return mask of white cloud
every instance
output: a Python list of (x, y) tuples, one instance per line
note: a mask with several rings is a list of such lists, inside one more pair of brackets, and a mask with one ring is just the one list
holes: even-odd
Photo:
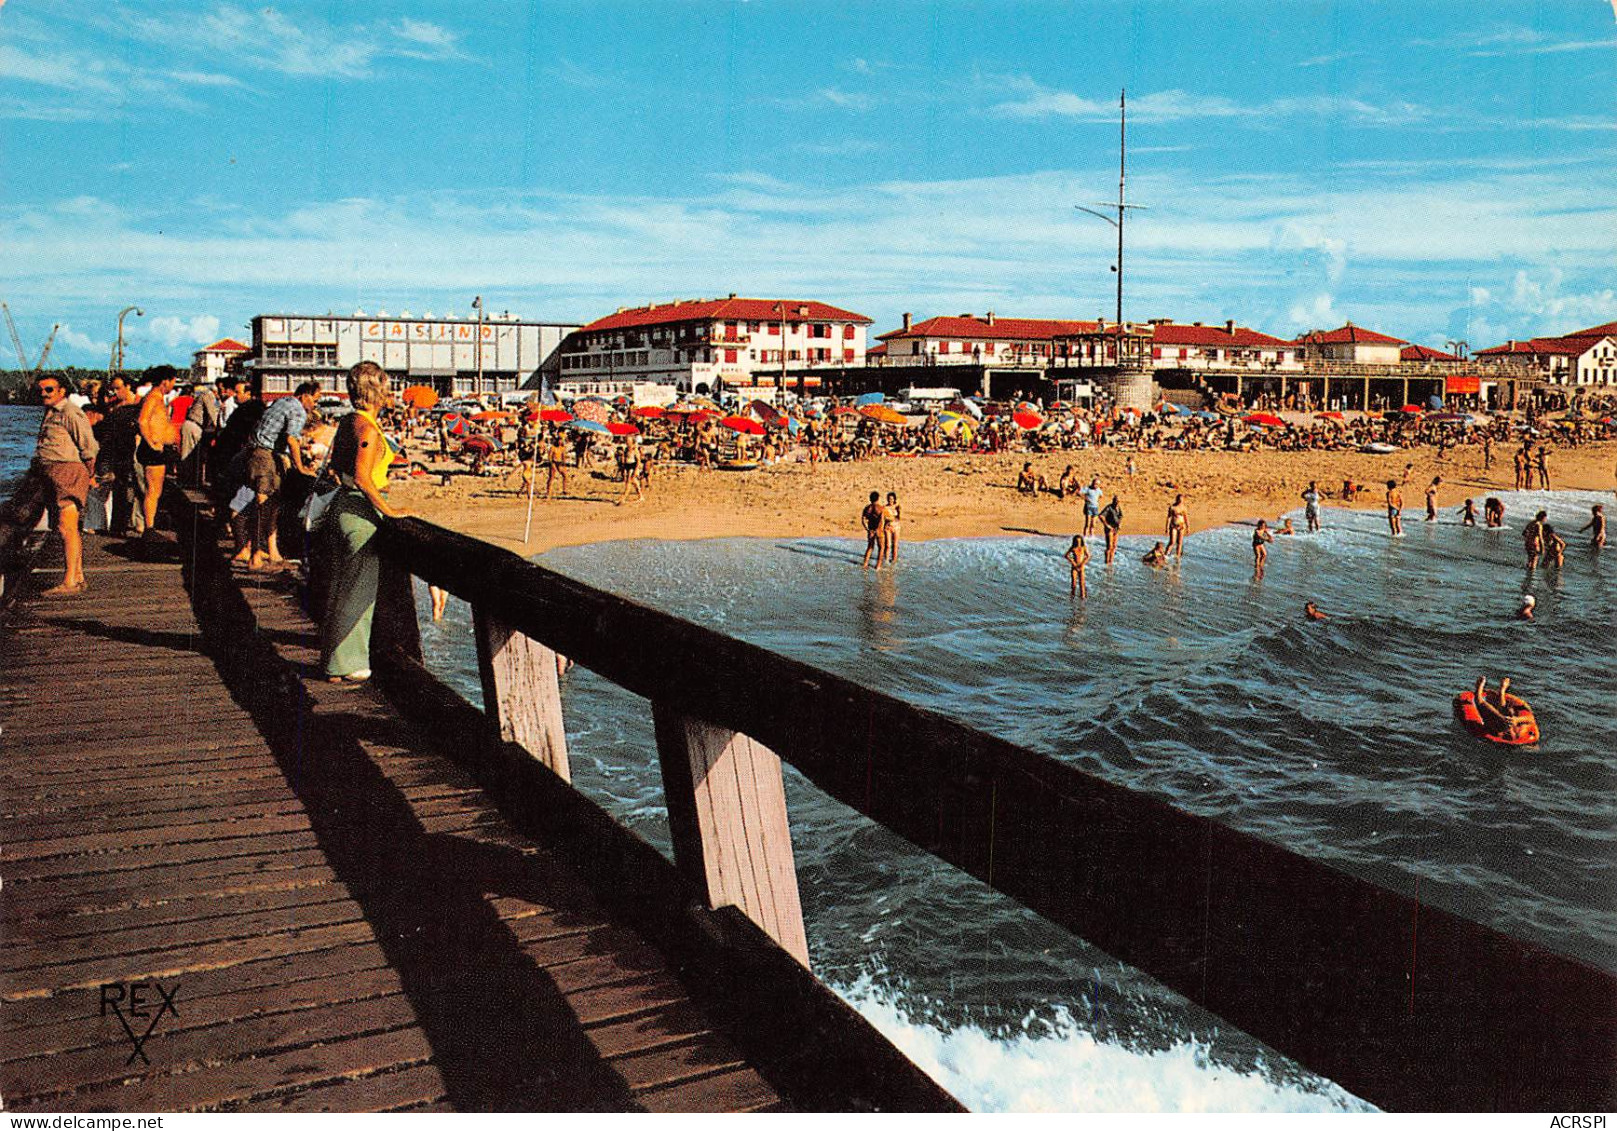
[[(91, 197), (47, 208), (0, 210), (0, 287), (81, 322), (130, 296), (158, 314), (142, 343), (199, 343), (218, 329), (180, 311), (213, 310), (230, 326), (274, 306), (443, 309), (479, 292), (532, 316), (589, 317), (619, 305), (727, 292), (811, 294), (874, 316), (987, 308), (1031, 317), (1109, 311), (1113, 230), (1071, 212), (1115, 173), (1097, 168), (931, 181), (878, 181), (837, 188), (812, 187), (749, 171), (716, 178), (704, 192), (673, 196), (445, 192), (307, 202), (283, 213), (258, 215), (176, 202), (174, 215), (128, 214)], [(1154, 206), (1129, 225), (1129, 307), (1132, 315), (1223, 316), (1278, 333), (1352, 318), (1406, 338), (1466, 335), (1448, 324), (1457, 307), (1525, 336), (1612, 318), (1610, 231), (1617, 227), (1617, 194), (1609, 166), (1471, 170), (1457, 182), (1441, 164), (1384, 177), (1330, 169), (1298, 174), (1184, 178), (1161, 167), (1131, 179), (1138, 199)]]
[(103, 361), (110, 356), (111, 342), (95, 339), (64, 322), (58, 327), (54, 341), (52, 357), (59, 361), (66, 360), (63, 355), (69, 352), (73, 353), (77, 361)]
[[(182, 343), (199, 346), (218, 340), (221, 319), (213, 315), (195, 315), (188, 319), (172, 316), (156, 316), (142, 327), (143, 335), (161, 343), (170, 350), (177, 349)], [(126, 327), (126, 337), (130, 336)]]
[[(1283, 117), (1314, 116), (1349, 119), (1361, 124), (1382, 126), (1405, 125), (1432, 118), (1431, 111), (1407, 101), (1378, 106), (1360, 99), (1338, 96), (1287, 97), (1249, 106), (1221, 96), (1197, 95), (1176, 88), (1137, 96), (1127, 102), (1131, 120), (1156, 123), (1200, 119), (1237, 119), (1259, 120)], [(1091, 99), (1075, 93), (1047, 88), (1023, 76), (1008, 81), (1008, 85), (1021, 93), (1018, 98), (989, 106), (989, 115), (1019, 119), (1069, 118), (1087, 121), (1116, 121), (1119, 107), (1112, 99)]]
[(835, 88), (823, 88), (817, 92), (817, 98), (839, 108), (862, 112), (868, 110), (872, 104), (871, 98), (867, 95), (848, 92)]
[(377, 60), (390, 57), (434, 61), (466, 59), (459, 45), (459, 34), (434, 23), (410, 18), (335, 25), (303, 11), (291, 16), (272, 6), (249, 8), (221, 2), (198, 18), (180, 21), (157, 16), (103, 23), (106, 31), (216, 59), (225, 58), (242, 65), (287, 75), (360, 79), (372, 77)]

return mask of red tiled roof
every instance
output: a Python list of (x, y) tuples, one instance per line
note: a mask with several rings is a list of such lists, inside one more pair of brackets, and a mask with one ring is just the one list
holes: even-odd
[(1557, 337), (1538, 337), (1522, 341), (1515, 341), (1478, 351), (1475, 356), (1494, 356), (1510, 354), (1542, 354), (1576, 356), (1585, 352), (1594, 345), (1609, 337), (1617, 337), (1617, 324), (1613, 324), (1615, 331), (1600, 331), (1599, 327), (1592, 328), (1596, 333), (1580, 332), (1576, 334)]
[(1457, 362), (1461, 360), (1456, 356), (1433, 348), (1411, 343), (1400, 351), (1400, 361), (1434, 361)]
[(734, 320), (743, 321), (778, 321), (781, 317), (781, 305), (783, 301), (787, 321), (817, 321), (868, 324), (873, 320), (859, 314), (816, 301), (728, 298), (722, 299), (678, 301), (622, 310), (585, 325), (580, 332), (647, 326), (694, 321)]
[(1008, 341), (1049, 341), (1055, 338), (1094, 332), (1098, 327), (1096, 322), (1042, 319), (996, 318), (991, 326), (984, 318), (969, 316), (939, 316), (915, 324), (907, 331), (901, 329), (877, 336), (880, 341), (910, 338), (939, 338)]
[(202, 348), (196, 352), (216, 352), (243, 353), (250, 352), (250, 347), (230, 338), (225, 338)]
[(1594, 337), (1617, 336), (1617, 320), (1596, 326), (1572, 332), (1566, 337)]
[(867, 349), (866, 357), (881, 357), (886, 355), (888, 351), (888, 347), (884, 344), (880, 344)]
[(1382, 345), (1408, 345), (1406, 341), (1353, 325), (1350, 321), (1342, 327), (1332, 331), (1317, 331), (1299, 336), (1298, 341), (1310, 344), (1339, 344), (1344, 343)]
[(1167, 346), (1189, 346), (1279, 348), (1288, 347), (1295, 344), (1249, 328), (1236, 326), (1230, 331), (1222, 325), (1198, 325), (1164, 322), (1154, 325), (1153, 344)]

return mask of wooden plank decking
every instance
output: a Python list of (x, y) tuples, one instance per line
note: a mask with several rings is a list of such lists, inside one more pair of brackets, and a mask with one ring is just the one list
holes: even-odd
[[(0, 926), (0, 1094), (7, 1110), (267, 1109), (271, 1110), (562, 1109), (744, 1110), (781, 1106), (781, 1096), (713, 1025), (657, 950), (608, 916), (577, 876), (548, 849), (515, 832), (463, 770), (432, 752), (372, 689), (333, 688), (295, 673), (316, 660), (315, 639), (283, 579), (244, 579), (249, 603), (283, 663), (235, 677), (205, 649), (171, 540), (153, 552), (94, 536), (86, 540), (87, 594), (53, 601), (26, 594), (0, 626)], [(116, 1014), (101, 1015), (102, 984), (157, 981), (174, 994), (174, 1012), (158, 1016), (141, 1061)], [(160, 1001), (150, 989), (144, 1017), (125, 1017), (144, 1030)], [(31, 589), (55, 582), (48, 559)]]

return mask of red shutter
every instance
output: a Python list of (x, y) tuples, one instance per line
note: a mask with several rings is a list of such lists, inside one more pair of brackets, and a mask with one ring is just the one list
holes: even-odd
[(724, 349), (724, 360), (728, 363), (734, 363), (737, 359), (737, 351), (734, 349)]
[(950, 350), (950, 343), (946, 341), (939, 342), (937, 351), (939, 355), (949, 354)]
[(843, 334), (844, 340), (853, 340), (856, 336), (856, 330), (854, 325), (850, 324), (844, 326), (844, 330)]
[(844, 361), (851, 361), (855, 360), (855, 350), (851, 348), (845, 348), (843, 352)]

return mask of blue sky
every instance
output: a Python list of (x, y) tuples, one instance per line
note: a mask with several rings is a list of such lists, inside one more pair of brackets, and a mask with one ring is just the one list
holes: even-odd
[(735, 2), (539, 3), (413, 0), (391, 4), (0, 0), (0, 291), (32, 350), (59, 320), (58, 360), (105, 365), (119, 307), (138, 302), (147, 316), (125, 323), (129, 364), (175, 361), (264, 311), (468, 313), (473, 294), (526, 317), (585, 322), (623, 305), (728, 294), (814, 298), (850, 307), (892, 330), (903, 312), (1085, 318), (1112, 312), (1112, 229), (1072, 208), (1115, 195), (1118, 88), (1130, 90), (1130, 197), (1148, 206), (1129, 226), (1127, 316), (1238, 321), (1279, 335), (1352, 321), (1433, 345), (1464, 338), (1474, 347), (1617, 319), (1617, 0), (1522, 3), (933, 3)]

